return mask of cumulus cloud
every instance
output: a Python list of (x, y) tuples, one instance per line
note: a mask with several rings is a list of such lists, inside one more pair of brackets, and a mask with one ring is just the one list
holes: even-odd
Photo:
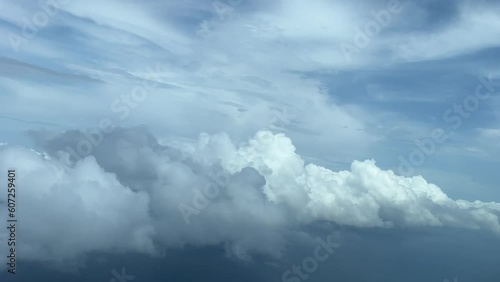
[[(18, 249), (19, 255), (25, 259), (60, 264), (70, 260), (75, 261), (81, 259), (84, 254), (97, 251), (141, 251), (154, 252), (155, 248), (152, 239), (155, 230), (149, 215), (149, 194), (142, 192), (134, 192), (120, 183), (114, 174), (104, 171), (93, 157), (88, 157), (69, 168), (45, 155), (25, 148), (9, 146), (0, 146), (0, 166), (3, 171), (14, 167), (18, 176), (16, 182), (16, 200), (17, 204), (16, 217), (18, 221), (18, 243), (22, 244)], [(1, 234), (2, 248), (8, 246), (5, 242), (8, 235), (3, 227)], [(2, 209), (6, 210), (6, 200), (2, 199)]]
[[(350, 171), (334, 171), (305, 161), (296, 152), (291, 140), (282, 133), (277, 134), (267, 131), (259, 131), (247, 142), (237, 145), (225, 134), (210, 135), (202, 133), (198, 140), (161, 143), (143, 127), (127, 129), (118, 128), (106, 136), (101, 144), (95, 147), (91, 155), (79, 160), (65, 151), (68, 146), (74, 146), (86, 136), (80, 131), (70, 131), (60, 134), (32, 133), (38, 146), (37, 151), (5, 144), (0, 147), (0, 171), (14, 166), (18, 172), (18, 215), (22, 229), (19, 233), (19, 240), (23, 242), (19, 257), (28, 260), (50, 262), (74, 261), (91, 252), (136, 252), (157, 254), (169, 248), (191, 245), (225, 245), (228, 253), (242, 259), (251, 259), (253, 253), (279, 257), (285, 248), (288, 236), (300, 231), (302, 226), (319, 221), (327, 221), (342, 225), (362, 228), (457, 227), (482, 230), (500, 235), (500, 204), (450, 199), (440, 188), (419, 176), (408, 178), (380, 169), (373, 160), (353, 161)], [(186, 215), (180, 208), (182, 204), (196, 210), (186, 222)], [(6, 230), (0, 230), (0, 238), (4, 241), (7, 235)], [(209, 203), (200, 208), (201, 202), (200, 198)], [(207, 196), (205, 191), (216, 191)], [(5, 208), (6, 204), (3, 200), (0, 205)]]

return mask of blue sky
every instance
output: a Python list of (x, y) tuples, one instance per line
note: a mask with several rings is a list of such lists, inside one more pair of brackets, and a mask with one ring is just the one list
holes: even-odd
[[(302, 167), (311, 164), (333, 171), (356, 171), (355, 161), (364, 162), (363, 169), (371, 170), (370, 159), (385, 173), (390, 170), (406, 177), (421, 175), (426, 181), (439, 187), (450, 199), (499, 203), (500, 107), (500, 4), (496, 1), (374, 1), (300, 1), (296, 0), (184, 1), (134, 0), (81, 1), (77, 0), (27, 1), (0, 1), (0, 106), (0, 142), (49, 154), (55, 159), (66, 144), (77, 144), (76, 131), (99, 129), (103, 119), (122, 129), (144, 126), (161, 146), (170, 146), (193, 153), (192, 144), (209, 144), (211, 152), (204, 152), (202, 166), (220, 157), (223, 167), (231, 162), (229, 143), (246, 145), (262, 129), (287, 137), (260, 156), (247, 158), (268, 183), (283, 185), (296, 172), (295, 165)], [(413, 165), (410, 173), (401, 173), (401, 157), (409, 161), (411, 155), (421, 154), (423, 161)], [(113, 164), (101, 163), (100, 148), (94, 148), (95, 158), (103, 170), (114, 172), (123, 185), (123, 180)], [(293, 151), (287, 142), (291, 142), (296, 154), (305, 162), (302, 166), (282, 156)], [(279, 173), (268, 177), (257, 164), (262, 160)], [(432, 142), (433, 151), (425, 155), (415, 141)], [(431, 141), (436, 128), (448, 136), (444, 142)], [(145, 91), (139, 100), (126, 102), (141, 85)], [(287, 194), (270, 190), (265, 194), (271, 200)], [(250, 156), (255, 151), (242, 149), (234, 155)], [(297, 204), (297, 195), (286, 199), (291, 207)], [(354, 53), (347, 54), (342, 46), (357, 48)], [(456, 105), (470, 109), (460, 116)], [(369, 41), (362, 46), (356, 45), (362, 36)], [(377, 29), (372, 35), (366, 35), (372, 25)], [(488, 98), (478, 99), (478, 86), (481, 92)], [(123, 136), (142, 136), (143, 131)], [(352, 223), (357, 227), (365, 226), (359, 222)], [(125, 183), (133, 188), (137, 182)], [(75, 164), (67, 164), (71, 170)]]

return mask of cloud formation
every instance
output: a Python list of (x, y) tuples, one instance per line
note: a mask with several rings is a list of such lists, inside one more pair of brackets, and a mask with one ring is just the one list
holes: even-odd
[[(303, 244), (316, 231), (343, 225), (363, 237), (330, 259), (320, 280), (377, 280), (438, 281), (455, 273), (432, 276), (437, 265), (472, 272), (471, 281), (496, 281), (496, 248), (499, 233), (498, 182), (500, 99), (495, 92), (464, 124), (415, 169), (416, 177), (401, 177), (386, 169), (397, 171), (400, 154), (407, 156), (438, 127), (448, 126), (442, 117), (444, 111), (474, 92), (478, 76), (499, 75), (499, 3), (491, 0), (409, 1), (400, 12), (390, 8), (394, 0), (325, 1), (279, 0), (214, 1), (236, 4), (221, 12), (212, 1), (189, 0), (181, 1), (90, 1), (47, 0), (41, 1), (1, 1), (0, 28), (5, 40), (0, 41), (0, 106), (0, 142), (9, 142), (0, 146), (0, 169), (17, 166), (19, 174), (20, 258), (35, 266), (23, 281), (59, 279), (37, 277), (38, 262), (78, 268), (84, 262), (97, 263), (95, 252), (121, 259), (142, 253), (133, 274), (152, 282), (166, 277), (148, 279), (146, 265), (163, 264), (152, 272), (159, 277), (168, 272), (172, 276), (193, 265), (236, 273), (234, 265), (249, 266), (248, 260), (282, 262), (285, 268), (311, 253)], [(127, 127), (145, 123), (154, 135), (142, 127), (103, 132), (103, 143), (87, 140), (94, 131), (68, 130), (99, 127), (104, 119), (109, 126)], [(242, 280), (276, 281), (283, 271), (267, 279), (253, 278), (267, 271), (261, 267), (237, 273)], [(240, 260), (197, 258), (189, 251), (204, 253), (207, 248)], [(147, 76), (152, 68), (156, 84), (140, 99), (129, 100), (141, 85), (152, 83)], [(356, 52), (349, 61), (341, 48), (342, 43), (354, 44)], [(66, 148), (77, 150), (82, 139), (89, 149), (76, 158)], [(114, 265), (88, 267), (88, 276), (103, 267), (106, 278)], [(5, 247), (6, 230), (0, 229), (0, 249)], [(206, 281), (211, 277), (197, 268), (196, 274)], [(25, 132), (30, 130), (37, 146), (33, 147)], [(458, 246), (465, 255), (453, 260)], [(80, 281), (95, 281), (94, 277), (81, 276)], [(148, 257), (166, 254), (169, 260)], [(417, 265), (415, 272), (408, 271), (408, 265)], [(368, 44), (357, 44), (364, 36)], [(0, 196), (0, 210), (6, 205)], [(46, 132), (47, 127), (62, 133)]]
[[(138, 252), (156, 255), (168, 249), (188, 245), (225, 245), (228, 254), (247, 260), (257, 253), (279, 258), (286, 246), (286, 238), (308, 224), (321, 221), (362, 228), (455, 227), (484, 230), (500, 235), (500, 204), (450, 199), (441, 189), (419, 176), (408, 178), (380, 169), (373, 160), (353, 161), (350, 171), (333, 171), (312, 163), (307, 164), (296, 152), (291, 140), (283, 134), (260, 130), (245, 144), (234, 144), (226, 134), (211, 135), (201, 134), (197, 142), (181, 141), (162, 144), (144, 127), (126, 129), (118, 128), (107, 136), (100, 146), (96, 147), (93, 155), (80, 160), (71, 157), (63, 148), (85, 137), (81, 131), (70, 131), (59, 134), (35, 133), (31, 134), (39, 146), (36, 150), (4, 144), (0, 146), (0, 171), (14, 166), (19, 173), (19, 218), (23, 219), (20, 237), (24, 244), (19, 256), (28, 260), (48, 262), (76, 261), (92, 251), (112, 252)], [(194, 207), (193, 200), (208, 186), (218, 185), (219, 190), (199, 212), (190, 216), (189, 225), (185, 220), (185, 215), (178, 208), (182, 204)], [(3, 229), (0, 234), (3, 242), (7, 234)]]

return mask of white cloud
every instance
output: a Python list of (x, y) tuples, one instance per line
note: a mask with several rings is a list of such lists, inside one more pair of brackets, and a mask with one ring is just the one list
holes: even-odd
[(396, 57), (403, 58), (412, 61), (433, 60), (453, 57), (473, 53), (481, 50), (500, 46), (500, 20), (497, 15), (500, 11), (500, 7), (496, 6), (476, 6), (471, 2), (463, 1), (460, 5), (458, 18), (453, 22), (440, 29), (429, 32), (399, 34), (389, 39), (392, 44)]
[[(155, 230), (149, 217), (149, 195), (143, 192), (134, 192), (119, 183), (114, 175), (103, 171), (92, 157), (87, 158), (72, 168), (65, 167), (60, 163), (28, 149), (3, 145), (0, 149), (0, 167), (4, 172), (9, 168), (15, 168), (17, 174), (16, 185), (16, 219), (18, 219), (18, 255), (22, 260), (47, 262), (60, 264), (80, 258), (84, 254), (95, 251), (127, 251), (154, 252), (152, 237)], [(5, 241), (8, 235), (5, 228), (0, 234), (3, 247), (7, 246)], [(2, 200), (2, 209), (6, 210), (6, 200)]]
[(186, 45), (191, 42), (187, 37), (167, 23), (156, 18), (156, 15), (146, 8), (147, 4), (142, 2), (132, 3), (134, 2), (115, 1), (114, 0), (105, 2), (97, 1), (84, 2), (74, 1), (69, 5), (65, 5), (62, 9), (78, 17), (89, 19), (94, 21), (99, 25), (105, 25), (119, 30), (128, 32), (147, 39), (168, 51), (175, 53), (181, 53), (190, 52)]
[[(438, 187), (425, 181), (422, 177), (405, 178), (378, 168), (372, 160), (352, 162), (350, 171), (335, 172), (314, 164), (306, 164), (296, 152), (291, 140), (282, 134), (261, 131), (244, 144), (236, 145), (224, 134), (211, 136), (203, 134), (196, 143), (177, 141), (178, 148), (159, 145), (154, 137), (141, 128), (126, 130), (119, 129), (107, 136), (102, 144), (94, 150), (95, 157), (88, 157), (67, 167), (64, 148), (79, 141), (83, 136), (69, 132), (51, 139), (38, 135), (38, 142), (46, 148), (50, 158), (27, 149), (9, 146), (0, 146), (0, 170), (6, 171), (8, 167), (16, 167), (19, 177), (18, 216), (23, 225), (21, 237), (23, 244), (19, 256), (25, 259), (40, 261), (74, 260), (91, 251), (113, 252), (117, 250), (156, 253), (156, 247), (178, 247), (188, 244), (194, 245), (227, 244), (227, 250), (233, 250), (235, 256), (246, 260), (255, 252), (279, 257), (284, 248), (286, 234), (316, 221), (324, 220), (360, 228), (373, 227), (455, 227), (479, 229), (500, 234), (500, 203), (471, 202), (451, 199)], [(226, 184), (221, 186), (219, 194), (211, 199), (209, 205), (191, 217), (190, 224), (186, 224), (178, 204), (192, 205), (196, 189), (201, 190), (208, 184), (213, 185), (213, 175)], [(1, 238), (5, 241), (6, 231), (2, 229)]]

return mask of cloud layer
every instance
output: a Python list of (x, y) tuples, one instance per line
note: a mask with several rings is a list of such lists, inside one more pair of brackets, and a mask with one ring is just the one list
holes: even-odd
[[(286, 247), (286, 238), (300, 232), (303, 226), (321, 221), (362, 228), (455, 227), (484, 230), (500, 235), (500, 203), (471, 202), (451, 199), (437, 186), (427, 182), (420, 176), (408, 178), (381, 169), (371, 160), (353, 162), (350, 171), (336, 172), (303, 160), (296, 152), (291, 140), (283, 134), (274, 134), (268, 131), (258, 131), (253, 138), (242, 144), (234, 144), (226, 134), (211, 135), (201, 134), (197, 141), (180, 141), (161, 144), (143, 127), (127, 129), (118, 128), (104, 138), (102, 144), (94, 149), (93, 155), (79, 160), (67, 153), (66, 146), (73, 146), (85, 137), (82, 131), (70, 131), (60, 134), (32, 133), (39, 147), (38, 151), (5, 144), (0, 146), (0, 170), (4, 171), (13, 166), (18, 172), (19, 200), (18, 217), (22, 219), (22, 232), (18, 235), (23, 243), (19, 256), (28, 260), (54, 263), (75, 262), (92, 252), (137, 252), (158, 255), (167, 249), (185, 246), (225, 245), (228, 254), (246, 260), (259, 253), (279, 258)], [(0, 234), (3, 242), (7, 235), (3, 229)], [(0, 208), (7, 206), (4, 200)]]

